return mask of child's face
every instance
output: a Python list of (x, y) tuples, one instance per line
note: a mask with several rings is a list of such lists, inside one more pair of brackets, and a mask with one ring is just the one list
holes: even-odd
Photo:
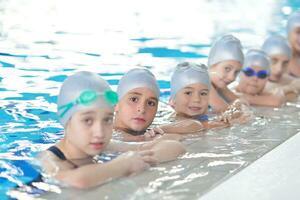
[[(248, 76), (243, 72), (241, 75), (239, 84), (241, 91), (242, 91), (247, 94), (254, 95), (258, 94), (262, 92), (265, 86), (268, 79), (267, 80), (267, 76), (264, 78), (258, 78), (257, 75)], [(251, 69), (255, 71), (256, 74), (262, 70), (264, 69), (258, 66), (252, 66)]]
[(291, 31), (289, 33), (289, 38), (288, 36), (289, 42), (290, 44), (293, 50), (293, 51), (300, 52), (300, 27), (297, 27), (295, 28)]
[(88, 108), (80, 111), (76, 113), (72, 116), (67, 124), (66, 129), (66, 139), (75, 148), (78, 155), (83, 157), (87, 156), (91, 156), (99, 154), (108, 144), (112, 136), (113, 120), (113, 108), (100, 108), (102, 109), (96, 108)]
[(218, 88), (223, 88), (225, 87), (234, 81), (239, 73), (242, 67), (241, 63), (237, 61), (231, 60), (227, 61), (223, 61), (211, 66), (209, 72), (212, 83)]
[(275, 82), (280, 80), (282, 76), (286, 71), (288, 66), (289, 59), (286, 55), (280, 54), (276, 55), (271, 56), (271, 62), (272, 60), (271, 69), (271, 73), (269, 78), (271, 81), (275, 81)]
[(170, 102), (172, 106), (178, 115), (179, 114), (189, 116), (191, 117), (204, 114), (207, 112), (209, 99), (209, 91), (207, 86), (203, 84), (199, 83), (194, 83), (196, 84), (191, 84), (177, 92), (176, 96)]
[(152, 90), (145, 87), (140, 87), (129, 91), (126, 95), (123, 96), (116, 107), (116, 122), (115, 126), (119, 128), (129, 129), (135, 131), (142, 131), (148, 128), (151, 124), (156, 114), (158, 105), (158, 100), (155, 94)]

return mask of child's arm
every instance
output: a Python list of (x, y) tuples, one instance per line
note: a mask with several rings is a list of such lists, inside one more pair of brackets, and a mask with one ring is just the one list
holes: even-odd
[[(154, 155), (153, 154), (154, 159), (158, 161), (160, 163), (174, 160), (180, 155), (186, 152), (186, 150), (184, 146), (179, 142), (174, 140), (161, 140), (163, 141), (159, 141), (156, 143), (155, 144), (155, 140), (153, 146), (149, 149), (153, 151)], [(143, 149), (148, 149), (146, 144), (145, 146), (141, 148)]]
[(74, 168), (67, 165), (65, 161), (58, 160), (55, 156), (51, 156), (45, 157), (47, 154), (42, 155), (39, 159), (43, 159), (42, 164), (44, 170), (48, 174), (60, 181), (70, 186), (82, 189), (99, 185), (116, 178), (129, 175), (143, 170), (150, 166), (148, 163), (155, 163), (156, 161), (154, 155), (152, 151), (142, 151), (138, 153), (136, 152), (129, 152), (120, 156), (113, 160), (109, 162), (102, 164), (89, 164), (81, 166)]
[(110, 146), (106, 149), (108, 150), (117, 151), (124, 151), (133, 150), (138, 151), (149, 150), (153, 152), (154, 154), (154, 158), (159, 162), (163, 162), (172, 160), (176, 159), (179, 155), (185, 152), (185, 148), (180, 142), (173, 140), (161, 140), (157, 139), (159, 140), (155, 140), (147, 142), (135, 144), (127, 143), (123, 143), (114, 141), (110, 142)]
[(285, 97), (282, 95), (263, 94), (261, 95), (248, 95), (244, 94), (243, 97), (252, 105), (262, 106), (279, 107), (286, 102)]
[(199, 132), (205, 130), (205, 128), (201, 122), (197, 120), (191, 119), (185, 119), (183, 120), (179, 120), (179, 121), (164, 125), (163, 125), (159, 127), (164, 133), (175, 134), (187, 134)]
[[(274, 95), (284, 95), (286, 101), (291, 101), (295, 100), (298, 96), (299, 90), (299, 88), (297, 90), (297, 87), (295, 83), (298, 83), (296, 82), (291, 82), (288, 84), (283, 85), (277, 84), (273, 84), (273, 87), (272, 87), (267, 88), (266, 86), (264, 91), (267, 93), (270, 93)], [(300, 85), (300, 82), (299, 83)]]

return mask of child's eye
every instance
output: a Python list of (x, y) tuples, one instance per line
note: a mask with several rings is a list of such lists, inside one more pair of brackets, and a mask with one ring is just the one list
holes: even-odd
[(131, 97), (128, 99), (132, 102), (138, 102), (138, 98), (136, 97)]
[(282, 68), (283, 67), (284, 68), (288, 67), (289, 62), (287, 61), (283, 62)]
[(104, 117), (104, 122), (110, 124), (113, 122), (113, 117), (106, 117), (105, 119)]
[(187, 91), (183, 93), (186, 95), (191, 96), (192, 94), (192, 92), (191, 91)]
[(91, 118), (87, 118), (83, 119), (84, 124), (88, 126), (91, 126), (93, 123), (93, 119)]
[(272, 59), (272, 64), (274, 65), (279, 61), (277, 59)]
[(230, 66), (226, 66), (225, 68), (225, 72), (230, 72), (231, 71), (231, 67)]
[(201, 94), (200, 92), (201, 96), (207, 96), (208, 94), (208, 92), (201, 92)]
[(148, 101), (148, 103), (146, 103), (150, 106), (154, 106), (152, 107), (156, 106), (156, 102), (154, 101)]

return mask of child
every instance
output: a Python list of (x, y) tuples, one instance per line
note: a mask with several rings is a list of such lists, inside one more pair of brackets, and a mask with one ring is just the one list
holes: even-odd
[[(43, 169), (49, 175), (63, 183), (74, 187), (81, 188), (93, 187), (115, 178), (132, 174), (143, 170), (153, 163), (167, 161), (175, 159), (178, 155), (184, 152), (182, 145), (176, 141), (165, 141), (136, 145), (132, 145), (110, 142), (112, 133), (114, 106), (117, 102), (118, 98), (116, 93), (111, 90), (107, 82), (96, 74), (89, 72), (78, 72), (65, 80), (61, 88), (58, 98), (58, 112), (59, 120), (65, 130), (64, 138), (47, 150), (41, 153), (40, 158)], [(125, 153), (116, 158), (111, 161), (101, 164), (95, 162), (94, 157), (105, 150), (121, 151), (138, 150), (138, 151)]]
[[(147, 134), (145, 135), (146, 130), (151, 124), (156, 114), (158, 106), (160, 92), (159, 87), (155, 78), (153, 74), (149, 70), (136, 68), (131, 70), (124, 75), (121, 79), (118, 86), (118, 94), (120, 98), (120, 102), (117, 104), (115, 109), (116, 113), (114, 129), (121, 132), (121, 140), (126, 141), (143, 141), (147, 140), (154, 139)], [(178, 140), (181, 138), (174, 135), (164, 135), (161, 139), (173, 139)]]
[(293, 77), (299, 78), (300, 76), (300, 61), (299, 63), (300, 55), (300, 13), (299, 11), (294, 13), (289, 17), (287, 24), (287, 27), (288, 39), (291, 46), (292, 52), (292, 56), (288, 66), (288, 70), (289, 74)]
[(207, 114), (209, 102), (209, 94), (211, 87), (209, 75), (206, 66), (202, 64), (200, 65), (188, 62), (184, 62), (177, 65), (176, 69), (171, 79), (171, 90), (170, 105), (174, 108), (175, 112), (174, 120), (177, 120), (173, 123), (154, 128), (153, 130), (149, 131), (148, 130), (149, 134), (157, 133), (178, 133), (176, 134), (193, 133), (198, 132), (206, 129), (220, 127), (226, 127), (230, 125), (229, 120), (239, 117), (241, 113), (239, 111), (230, 113), (229, 112), (225, 113), (232, 116), (223, 116), (221, 121), (210, 121)]
[(268, 92), (264, 92), (264, 88), (267, 82), (270, 71), (270, 62), (269, 58), (266, 53), (260, 50), (252, 49), (247, 52), (245, 59), (244, 67), (242, 71), (243, 72), (240, 76), (240, 80), (236, 89), (238, 93), (239, 92), (243, 94), (241, 95), (252, 105), (270, 106), (275, 107), (281, 106), (285, 101), (284, 94), (280, 93), (272, 94)]
[[(270, 74), (268, 78), (268, 81), (264, 90), (267, 92), (276, 93), (279, 89), (282, 90), (286, 97), (291, 100), (297, 97), (298, 92), (296, 84), (297, 84), (296, 80), (287, 74), (287, 69), (289, 61), (291, 57), (291, 50), (288, 43), (286, 39), (279, 35), (275, 35), (267, 38), (262, 46), (262, 50), (269, 56), (271, 60), (271, 64), (270, 68), (271, 68)], [(297, 83), (300, 84), (300, 82)]]
[(209, 74), (211, 79), (212, 86), (210, 92), (209, 99), (209, 103), (212, 107), (214, 112), (220, 112), (226, 110), (228, 106), (228, 104), (233, 102), (238, 98), (227, 86), (234, 81), (239, 73), (242, 67), (244, 59), (241, 43), (238, 39), (231, 35), (225, 35), (218, 40), (213, 44), (208, 57)]

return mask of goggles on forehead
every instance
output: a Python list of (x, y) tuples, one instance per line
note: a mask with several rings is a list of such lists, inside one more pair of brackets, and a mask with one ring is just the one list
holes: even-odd
[(249, 67), (246, 67), (246, 68), (242, 70), (245, 75), (249, 77), (253, 76), (257, 76), (258, 78), (263, 79), (267, 78), (268, 74), (269, 75), (268, 71), (264, 70), (257, 71), (257, 72), (253, 69)]
[(193, 64), (192, 62), (192, 64), (188, 62), (184, 62), (182, 63), (181, 63), (176, 66), (178, 70), (179, 69), (182, 70), (186, 70), (191, 68), (197, 71), (203, 72), (207, 72), (207, 67), (204, 65)]
[(101, 93), (99, 93), (93, 90), (85, 90), (80, 93), (79, 97), (78, 97), (73, 101), (59, 107), (58, 110), (63, 110), (63, 112), (58, 116), (61, 118), (73, 107), (76, 105), (82, 105), (86, 106), (90, 105), (97, 100), (99, 96), (103, 96), (104, 100), (110, 105), (113, 106), (117, 104), (118, 102), (118, 97), (117, 93), (111, 90), (107, 90)]

